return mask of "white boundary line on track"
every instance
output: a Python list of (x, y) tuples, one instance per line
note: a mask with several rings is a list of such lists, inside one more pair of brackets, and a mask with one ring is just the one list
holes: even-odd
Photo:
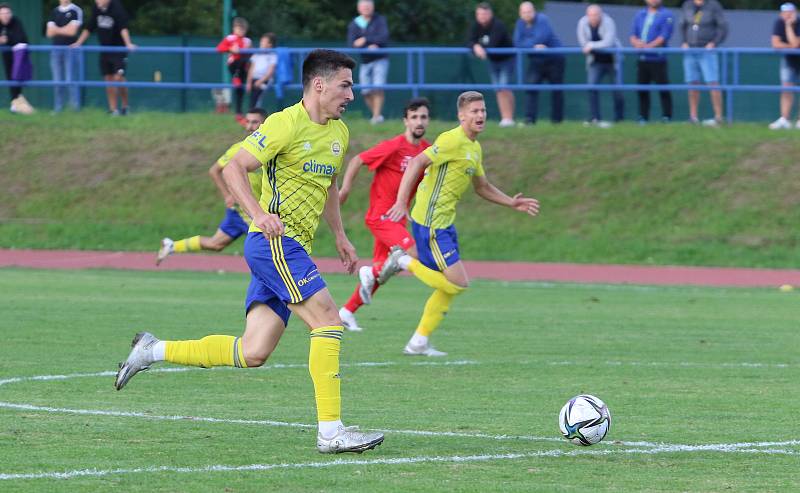
[(198, 473), (264, 471), (284, 469), (311, 469), (338, 466), (400, 465), (424, 463), (456, 463), (479, 462), (533, 458), (620, 455), (652, 455), (656, 454), (706, 451), (725, 453), (751, 453), (774, 455), (800, 455), (800, 451), (788, 449), (759, 449), (747, 448), (733, 449), (717, 448), (713, 449), (705, 448), (700, 449), (689, 446), (666, 445), (655, 448), (612, 449), (563, 451), (558, 449), (554, 450), (523, 453), (459, 456), (431, 456), (369, 459), (339, 459), (322, 462), (255, 464), (235, 466), (227, 465), (213, 465), (198, 467), (154, 466), (141, 468), (100, 470), (96, 469), (87, 469), (58, 472), (10, 473), (0, 473), (0, 480), (63, 479), (69, 479), (79, 477), (98, 477), (127, 474), (171, 472), (176, 473)]

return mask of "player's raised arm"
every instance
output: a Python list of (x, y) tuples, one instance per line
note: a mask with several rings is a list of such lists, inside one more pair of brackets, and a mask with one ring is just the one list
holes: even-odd
[(234, 156), (223, 171), (224, 180), (234, 199), (253, 220), (254, 224), (269, 238), (280, 237), (284, 232), (284, 226), (278, 215), (266, 213), (261, 207), (257, 199), (254, 195), (248, 178), (247, 173), (255, 170), (262, 166), (261, 162), (246, 149), (240, 149)]
[(487, 201), (506, 206), (533, 216), (538, 215), (539, 209), (539, 203), (537, 199), (524, 197), (519, 193), (511, 197), (506, 194), (488, 181), (485, 175), (475, 176), (472, 178), (473, 187), (476, 193)]
[(340, 204), (339, 190), (336, 179), (333, 179), (328, 189), (328, 195), (323, 212), (324, 217), (335, 237), (335, 244), (340, 257), (347, 271), (352, 274), (357, 266), (358, 258), (355, 248), (346, 236), (341, 218), (339, 203)]
[(428, 155), (422, 152), (409, 161), (408, 165), (403, 175), (395, 204), (387, 211), (386, 216), (392, 221), (397, 222), (408, 216), (408, 202), (413, 188), (423, 170), (433, 162)]
[(348, 197), (355, 179), (356, 178), (361, 167), (364, 163), (359, 155), (355, 155), (348, 163), (343, 179), (341, 188), (338, 190), (339, 204), (344, 204)]

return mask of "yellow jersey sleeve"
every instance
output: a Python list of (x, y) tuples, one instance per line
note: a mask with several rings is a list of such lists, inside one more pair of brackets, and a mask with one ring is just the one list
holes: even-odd
[(256, 158), (263, 166), (273, 159), (291, 143), (293, 135), (293, 130), (294, 126), (287, 122), (283, 112), (279, 112), (271, 114), (264, 123), (254, 132), (245, 139), (242, 144), (242, 148), (246, 150)]
[(485, 176), (485, 171), (483, 166), (482, 155), (483, 157), (482, 149), (479, 143), (475, 142), (476, 148), (477, 146), (478, 156), (475, 162), (476, 166), (475, 171), (473, 176)]
[(422, 152), (432, 161), (432, 165), (440, 164), (448, 161), (452, 159), (458, 149), (458, 141), (452, 136), (450, 132), (444, 132), (438, 136), (434, 144)]
[(237, 142), (229, 147), (227, 151), (223, 155), (218, 158), (217, 163), (220, 168), (224, 168), (238, 151), (242, 146), (242, 142)]

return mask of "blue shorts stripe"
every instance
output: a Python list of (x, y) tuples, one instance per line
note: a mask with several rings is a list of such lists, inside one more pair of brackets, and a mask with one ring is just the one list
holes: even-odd
[(417, 245), (419, 260), (425, 266), (435, 270), (442, 271), (456, 263), (460, 260), (457, 232), (452, 224), (446, 228), (440, 229), (429, 228), (412, 220), (412, 231)]
[(290, 269), (285, 264), (280, 246), (281, 241), (280, 238), (271, 238), (269, 241), (273, 262), (277, 271), (285, 285), (288, 292), (289, 292), (292, 303), (297, 303), (302, 300), (291, 277)]

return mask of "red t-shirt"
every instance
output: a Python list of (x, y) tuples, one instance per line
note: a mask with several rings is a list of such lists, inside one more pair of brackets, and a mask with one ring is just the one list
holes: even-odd
[[(238, 46), (239, 49), (247, 49), (252, 47), (252, 41), (247, 37), (241, 37), (234, 34), (229, 34), (219, 42), (216, 48), (217, 52), (227, 52), (234, 46)], [(244, 55), (237, 53), (230, 53), (227, 59), (227, 64), (229, 65), (235, 61), (243, 57)]]
[[(410, 160), (430, 146), (428, 141), (422, 138), (417, 146), (408, 142), (403, 134), (391, 139), (386, 140), (358, 155), (369, 169), (375, 173), (370, 192), (370, 202), (366, 217), (366, 221), (380, 221), (385, 213), (394, 205), (403, 174)], [(409, 204), (413, 197), (417, 186), (423, 177), (420, 176), (409, 199)]]

